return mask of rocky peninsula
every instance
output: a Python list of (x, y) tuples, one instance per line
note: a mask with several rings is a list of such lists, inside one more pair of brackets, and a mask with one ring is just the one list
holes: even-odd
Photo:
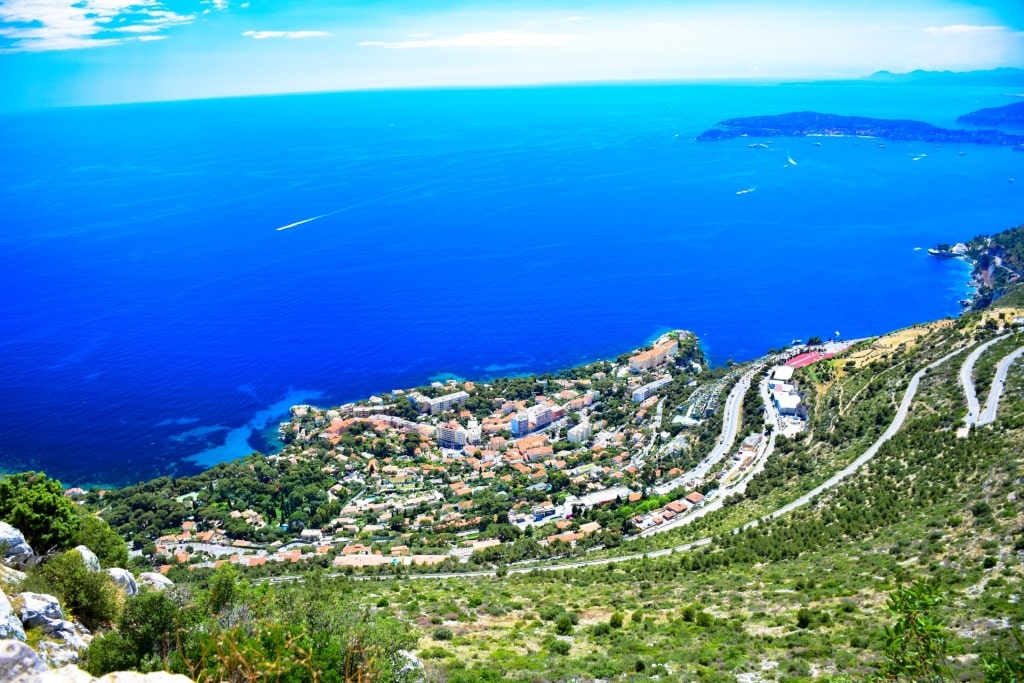
[(1024, 128), (1024, 101), (1022, 101), (999, 107), (984, 108), (961, 116), (956, 119), (958, 123), (975, 126), (990, 126)]
[(1018, 151), (1024, 151), (1024, 135), (1011, 134), (996, 130), (972, 130), (940, 128), (924, 122), (912, 120), (881, 119), (859, 116), (847, 116), (806, 111), (782, 114), (728, 119), (718, 123), (719, 128), (707, 130), (697, 137), (697, 141), (715, 141), (747, 136), (752, 137), (865, 137), (901, 141), (909, 141), (942, 144), (976, 144), (1009, 146)]

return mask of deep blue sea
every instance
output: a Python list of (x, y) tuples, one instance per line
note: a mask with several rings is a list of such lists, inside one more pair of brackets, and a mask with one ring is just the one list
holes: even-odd
[(551, 370), (629, 351), (671, 327), (694, 330), (715, 363), (748, 359), (798, 337), (868, 335), (956, 313), (967, 290), (967, 267), (915, 250), (1024, 223), (1024, 155), (993, 147), (946, 147), (852, 139), (777, 139), (766, 149), (750, 148), (748, 139), (698, 144), (693, 137), (726, 117), (805, 110), (919, 119), (950, 127), (958, 114), (1011, 101), (1000, 89), (813, 85), (761, 86), (649, 85), (317, 94), (52, 110), (0, 117), (0, 469), (43, 469), (69, 484), (123, 484), (159, 475), (192, 473), (212, 463), (275, 447), (268, 435), (294, 402), (331, 404), (425, 382), (446, 373), (479, 380), (501, 374)]

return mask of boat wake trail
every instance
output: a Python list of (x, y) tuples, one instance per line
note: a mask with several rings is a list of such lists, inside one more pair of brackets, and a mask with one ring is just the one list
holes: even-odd
[(338, 211), (334, 211), (309, 218), (276, 228), (276, 231), (283, 231), (329, 216)]

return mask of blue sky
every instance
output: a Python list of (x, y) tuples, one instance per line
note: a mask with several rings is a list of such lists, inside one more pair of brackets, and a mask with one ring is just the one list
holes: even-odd
[(793, 79), (859, 76), (878, 70), (946, 69), (965, 70), (1024, 65), (1024, 3), (953, 0), (814, 0), (727, 0), (716, 2), (639, 0), (625, 8), (621, 2), (512, 0), (507, 2), (371, 0), (0, 0), (0, 109), (349, 89), (659, 79)]

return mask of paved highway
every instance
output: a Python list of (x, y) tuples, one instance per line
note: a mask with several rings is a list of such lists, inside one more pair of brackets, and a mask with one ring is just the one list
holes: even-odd
[(981, 411), (973, 379), (973, 371), (975, 363), (982, 353), (991, 345), (1006, 338), (1010, 334), (1005, 334), (982, 344), (974, 349), (965, 360), (960, 369), (959, 381), (965, 393), (968, 406), (968, 413), (964, 420), (966, 425), (976, 424)]
[(976, 424), (980, 426), (989, 424), (995, 420), (999, 402), (1003, 393), (1006, 377), (1010, 367), (1024, 352), (1024, 345), (1004, 357), (999, 363), (988, 396), (985, 406)]
[[(824, 491), (837, 485), (875, 456), (883, 444), (893, 437), (901, 427), (910, 411), (910, 407), (918, 389), (921, 380), (927, 372), (941, 365), (965, 350), (959, 349), (950, 353), (920, 370), (913, 376), (906, 390), (892, 422), (883, 434), (860, 456), (832, 477), (811, 491), (790, 503), (765, 516), (763, 520), (774, 519), (806, 504)], [(755, 526), (756, 521), (745, 526)]]

